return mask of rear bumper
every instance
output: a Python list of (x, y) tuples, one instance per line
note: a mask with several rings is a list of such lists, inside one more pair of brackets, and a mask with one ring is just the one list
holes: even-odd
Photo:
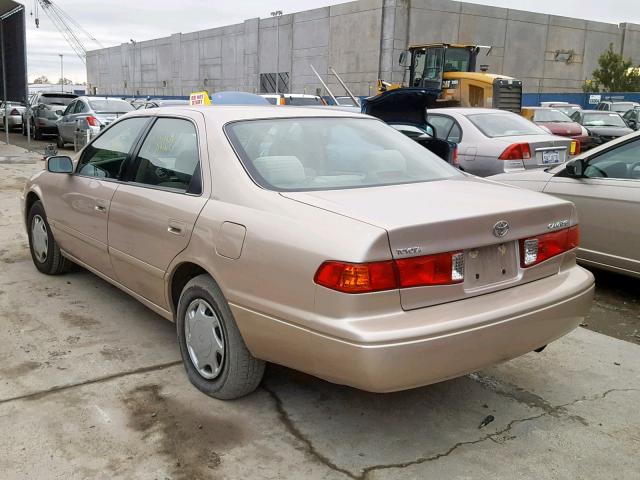
[[(557, 275), (509, 289), (461, 301), (399, 313), (388, 318), (388, 329), (398, 337), (390, 341), (355, 341), (328, 335), (245, 309), (236, 305), (231, 307), (246, 344), (256, 357), (309, 373), (335, 383), (344, 384), (374, 392), (388, 392), (423, 386), (459, 376), (517, 357), (543, 346), (575, 329), (590, 308), (594, 287), (591, 273), (574, 264)], [(375, 328), (362, 327), (358, 337), (380, 338), (380, 321), (378, 317)], [(409, 335), (427, 324), (435, 326), (428, 335), (413, 337)], [(399, 323), (407, 334), (398, 333)]]
[[(14, 128), (22, 126), (22, 117), (20, 116), (8, 116), (7, 119), (7, 124), (9, 128)], [(0, 116), (0, 123), (3, 127), (4, 126), (4, 122), (3, 121), (4, 117)]]

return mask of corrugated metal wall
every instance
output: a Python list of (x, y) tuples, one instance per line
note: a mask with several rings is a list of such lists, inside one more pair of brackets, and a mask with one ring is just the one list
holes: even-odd
[(616, 93), (605, 92), (596, 94), (592, 93), (528, 93), (523, 95), (522, 106), (539, 106), (540, 102), (557, 101), (572, 103), (580, 105), (585, 109), (595, 109), (600, 100), (620, 100), (640, 102), (640, 92), (626, 92)]

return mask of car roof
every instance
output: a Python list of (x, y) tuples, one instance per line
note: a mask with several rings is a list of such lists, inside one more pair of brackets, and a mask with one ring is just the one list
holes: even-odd
[(279, 106), (265, 105), (184, 105), (163, 107), (159, 109), (137, 110), (127, 116), (141, 116), (175, 114), (185, 113), (185, 111), (200, 112), (206, 117), (216, 122), (225, 123), (240, 120), (279, 118), (312, 117), (338, 117), (373, 118), (367, 115), (334, 108), (294, 106), (283, 108)]
[(491, 114), (506, 113), (518, 115), (514, 113), (506, 110), (493, 109), (489, 108), (469, 107), (448, 107), (446, 108), (428, 109), (427, 114), (436, 113), (446, 114), (447, 113), (453, 113), (465, 116), (473, 114)]

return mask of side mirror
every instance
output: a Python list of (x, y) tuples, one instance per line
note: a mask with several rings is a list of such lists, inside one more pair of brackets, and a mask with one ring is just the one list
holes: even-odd
[(63, 116), (64, 113), (63, 110), (56, 110), (55, 113), (59, 116)]
[(404, 67), (405, 66), (406, 66), (407, 55), (407, 51), (405, 50), (406, 51), (402, 51), (399, 57), (399, 65)]
[(73, 163), (70, 157), (66, 156), (53, 156), (47, 158), (47, 171), (54, 173), (62, 173), (69, 174), (73, 173)]
[(565, 171), (568, 177), (573, 178), (583, 178), (585, 170), (587, 166), (587, 162), (582, 159), (577, 159), (567, 163), (565, 167)]

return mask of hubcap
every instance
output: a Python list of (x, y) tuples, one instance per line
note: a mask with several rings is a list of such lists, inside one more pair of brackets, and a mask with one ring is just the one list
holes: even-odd
[(32, 222), (32, 244), (34, 253), (36, 258), (40, 263), (44, 263), (47, 259), (48, 247), (48, 236), (46, 224), (40, 215), (34, 215)]
[(204, 299), (196, 299), (190, 303), (186, 311), (185, 326), (185, 336), (187, 349), (192, 363), (200, 375), (209, 380), (217, 377), (220, 373), (223, 365), (225, 353), (224, 336), (220, 321), (214, 309)]

